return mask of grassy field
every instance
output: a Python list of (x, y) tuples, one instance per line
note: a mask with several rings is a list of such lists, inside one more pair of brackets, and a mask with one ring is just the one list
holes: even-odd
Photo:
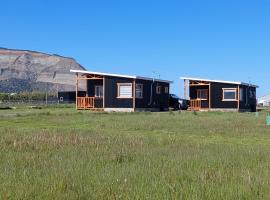
[(78, 112), (71, 108), (57, 108), (29, 109), (4, 110), (0, 111), (0, 199), (165, 199), (270, 199), (270, 127), (265, 126), (265, 119), (266, 113), (261, 113), (258, 119), (251, 113), (194, 113), (190, 112), (142, 113), (104, 113)]

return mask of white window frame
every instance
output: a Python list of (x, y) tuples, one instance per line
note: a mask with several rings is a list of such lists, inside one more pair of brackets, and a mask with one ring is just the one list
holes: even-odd
[[(103, 98), (103, 86), (101, 85), (95, 85), (95, 95), (93, 95), (97, 98)], [(97, 88), (99, 88), (99, 93), (98, 95)]]
[(143, 98), (143, 84), (136, 84), (136, 91), (135, 92), (136, 98)]
[[(237, 88), (222, 88), (223, 91), (222, 96), (222, 101), (238, 101)], [(224, 93), (227, 91), (228, 92), (234, 92), (235, 94), (235, 98), (233, 99), (224, 99), (224, 95), (225, 97)]]
[[(126, 99), (133, 98), (133, 84), (131, 83), (117, 83), (117, 98), (122, 98)], [(120, 88), (121, 86), (130, 87), (131, 91), (130, 95), (121, 95), (120, 92)]]
[(156, 87), (156, 94), (161, 94), (161, 87), (162, 86), (158, 85)]

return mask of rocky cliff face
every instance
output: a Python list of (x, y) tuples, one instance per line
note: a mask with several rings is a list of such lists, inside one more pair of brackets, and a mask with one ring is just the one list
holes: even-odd
[[(15, 50), (0, 48), (0, 92), (11, 92), (34, 91), (58, 91), (66, 91), (75, 90), (75, 74), (70, 73), (70, 69), (86, 70), (72, 58), (68, 58), (57, 55), (51, 55), (43, 53), (31, 51), (23, 50)], [(82, 89), (86, 86), (85, 85), (81, 85)]]

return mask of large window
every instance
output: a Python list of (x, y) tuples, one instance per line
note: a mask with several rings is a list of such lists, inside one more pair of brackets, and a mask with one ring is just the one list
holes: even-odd
[(208, 100), (208, 89), (198, 89), (197, 92), (197, 99), (204, 100)]
[(223, 101), (237, 101), (237, 89), (235, 88), (223, 88)]
[(136, 98), (143, 98), (143, 84), (136, 84)]
[(99, 97), (99, 98), (103, 97), (103, 86), (99, 85), (96, 85), (95, 88), (95, 97)]
[(132, 98), (132, 83), (118, 83), (118, 98)]

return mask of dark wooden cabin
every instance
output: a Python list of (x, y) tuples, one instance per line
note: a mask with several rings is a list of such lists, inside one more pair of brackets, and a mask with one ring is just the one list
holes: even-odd
[(227, 111), (225, 110), (232, 111), (252, 111), (252, 112), (256, 111), (256, 89), (258, 86), (247, 83), (215, 80), (181, 77), (184, 81), (184, 95), (187, 99), (187, 94), (186, 89), (189, 88), (190, 110), (216, 110)]
[[(170, 85), (171, 81), (135, 76), (121, 75), (87, 71), (77, 70), (70, 70), (71, 72), (76, 74), (76, 108), (79, 109), (100, 110), (107, 111), (115, 111), (132, 112), (138, 110), (160, 111), (164, 110), (168, 110), (169, 104), (169, 95)], [(86, 81), (86, 96), (79, 96), (77, 91), (78, 89), (79, 81)]]
[[(75, 103), (76, 101), (76, 91), (59, 91), (58, 94), (58, 102), (61, 103)], [(77, 91), (79, 97), (80, 96), (86, 96), (86, 92), (84, 91)]]

